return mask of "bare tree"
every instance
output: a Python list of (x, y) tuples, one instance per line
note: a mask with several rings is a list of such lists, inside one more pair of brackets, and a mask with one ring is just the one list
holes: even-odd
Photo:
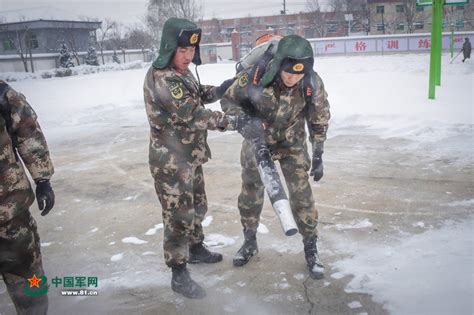
[(349, 2), (352, 0), (329, 0), (328, 5), (330, 9), (330, 11), (335, 12), (345, 12), (349, 9), (347, 7)]
[(151, 35), (146, 29), (146, 28), (141, 25), (136, 24), (130, 27), (129, 27), (124, 37), (124, 42), (127, 48), (135, 49), (145, 47), (151, 47), (153, 44), (153, 40)]
[(62, 33), (64, 41), (66, 42), (72, 54), (76, 61), (77, 65), (81, 65), (78, 53), (78, 48), (76, 43), (76, 39), (74, 31), (74, 29), (70, 28), (64, 28), (63, 30), (62, 28)]
[(3, 25), (0, 27), (0, 31), (4, 32), (8, 35), (6, 37), (7, 39), (13, 47), (20, 58), (24, 66), (25, 72), (29, 72), (28, 64), (28, 60), (30, 57), (30, 64), (34, 73), (32, 57), (31, 47), (29, 47), (30, 43), (28, 43), (28, 36), (30, 35), (30, 31), (27, 25), (25, 24), (22, 29), (10, 30), (9, 31), (8, 26)]
[(310, 12), (320, 12), (320, 4), (319, 0), (306, 0), (306, 9)]
[(121, 23), (117, 23), (110, 33), (110, 37), (109, 35), (106, 47), (113, 50), (121, 48), (128, 48), (126, 41), (127, 31)]
[(162, 29), (164, 24), (168, 18), (172, 17), (183, 18), (193, 21), (196, 21), (202, 17), (202, 6), (198, 0), (149, 0), (147, 13), (145, 19), (146, 24), (157, 43), (159, 43)]
[(14, 43), (13, 44), (17, 52), (17, 53), (20, 57), (24, 66), (25, 72), (29, 72), (27, 63), (28, 57), (27, 53), (25, 40), (26, 36), (27, 35), (29, 30), (28, 27), (25, 27), (24, 31), (15, 31), (15, 36), (14, 38), (10, 37), (10, 41)]
[(340, 21), (343, 24), (349, 23), (345, 21), (343, 14), (352, 14), (353, 19), (350, 24), (351, 30), (369, 32), (368, 25), (370, 18), (370, 13), (369, 8), (367, 4), (367, 0), (329, 0), (328, 6), (332, 12), (339, 13)]
[(101, 28), (99, 31), (100, 35), (99, 36), (98, 45), (101, 53), (102, 63), (105, 64), (104, 54), (103, 53), (104, 47), (104, 43), (107, 37), (107, 34), (112, 30), (117, 28), (117, 22), (113, 21), (109, 19), (107, 19), (102, 23)]
[(445, 6), (444, 11), (444, 16), (448, 25), (446, 26), (450, 26), (454, 29), (459, 30), (463, 27), (468, 29), (472, 28), (474, 24), (474, 3), (470, 2), (464, 4), (462, 9), (461, 9), (455, 5), (449, 5)]
[(414, 33), (415, 29), (415, 23), (418, 21), (425, 20), (426, 17), (424, 11), (417, 11), (416, 0), (404, 0), (403, 3), (403, 19), (405, 20), (400, 22), (402, 23), (406, 23), (407, 27), (407, 33)]
[(326, 21), (324, 13), (321, 12), (321, 5), (319, 0), (306, 0), (306, 6), (307, 10), (314, 16), (311, 19), (310, 28), (314, 30), (316, 33), (317, 37), (325, 37), (327, 33), (327, 28)]

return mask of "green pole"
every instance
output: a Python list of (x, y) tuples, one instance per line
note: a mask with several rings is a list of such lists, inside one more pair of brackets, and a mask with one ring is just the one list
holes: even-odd
[(437, 44), (438, 45), (437, 52), (437, 60), (436, 64), (437, 68), (436, 75), (436, 85), (439, 86), (441, 85), (441, 78), (442, 48), (442, 28), (443, 12), (443, 8), (444, 0), (437, 0), (438, 4), (437, 17), (437, 35), (438, 39)]
[(436, 76), (436, 57), (435, 53), (436, 49), (436, 22), (437, 21), (436, 16), (436, 9), (438, 0), (432, 0), (432, 23), (431, 38), (430, 55), (430, 59), (429, 82), (429, 99), (435, 99)]

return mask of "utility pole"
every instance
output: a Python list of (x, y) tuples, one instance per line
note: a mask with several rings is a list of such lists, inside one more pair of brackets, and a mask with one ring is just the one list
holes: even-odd
[(282, 15), (286, 15), (286, 0), (283, 0), (283, 10), (281, 12)]

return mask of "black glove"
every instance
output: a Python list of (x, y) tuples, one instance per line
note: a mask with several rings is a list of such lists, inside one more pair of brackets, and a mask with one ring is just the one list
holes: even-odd
[(246, 114), (242, 114), (236, 117), (235, 129), (246, 139), (253, 139), (264, 135), (264, 126), (260, 118), (252, 117)]
[(323, 176), (323, 163), (322, 159), (323, 149), (323, 143), (315, 143), (314, 148), (312, 160), (312, 167), (310, 172), (310, 176), (312, 176), (314, 180), (315, 181), (319, 181)]
[(53, 191), (49, 180), (40, 180), (36, 182), (36, 197), (38, 205), (39, 210), (42, 211), (41, 214), (43, 216), (47, 215), (52, 208), (53, 208), (55, 201), (55, 196), (54, 191)]
[(220, 86), (216, 87), (216, 93), (219, 99), (220, 98), (221, 98), (230, 86), (232, 85), (236, 78), (235, 77), (230, 79), (223, 81)]

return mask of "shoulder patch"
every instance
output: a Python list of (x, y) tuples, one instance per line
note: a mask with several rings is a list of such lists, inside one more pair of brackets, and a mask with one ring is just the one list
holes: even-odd
[(239, 86), (242, 87), (246, 86), (249, 80), (249, 76), (247, 72), (244, 72), (243, 74), (239, 76), (238, 81)]
[(171, 82), (169, 86), (169, 88), (171, 95), (173, 98), (178, 100), (182, 98), (184, 95), (183, 87), (181, 83), (177, 82)]

